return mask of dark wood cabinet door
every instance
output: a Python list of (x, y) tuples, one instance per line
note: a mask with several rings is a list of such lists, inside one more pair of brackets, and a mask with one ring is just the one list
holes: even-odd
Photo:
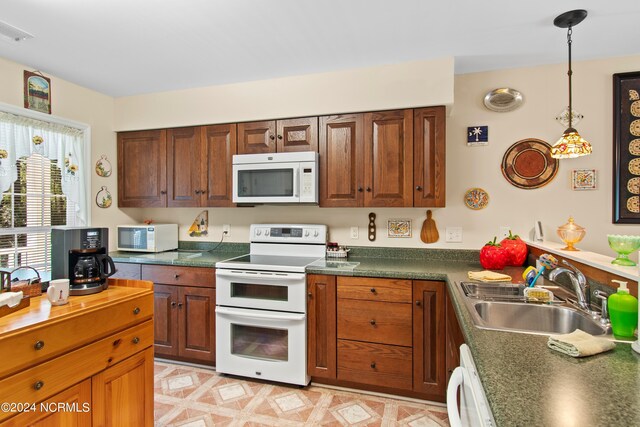
[(331, 378), (335, 379), (337, 375), (336, 364), (337, 360), (336, 309), (336, 277), (324, 275), (307, 275), (308, 305), (308, 311), (307, 324), (308, 332), (307, 336), (308, 374), (313, 377)]
[(167, 179), (168, 191), (167, 206), (172, 207), (195, 207), (199, 206), (200, 198), (200, 172), (201, 162), (200, 157), (201, 153), (199, 128), (193, 127), (188, 128), (183, 128), (169, 129), (167, 132)]
[(156, 355), (163, 356), (178, 356), (178, 287), (171, 285), (154, 284), (154, 351)]
[(167, 202), (166, 169), (166, 130), (161, 130), (125, 132), (118, 133), (117, 140), (118, 172), (118, 207), (165, 207)]
[(277, 131), (276, 152), (318, 151), (318, 117), (308, 117), (306, 118), (299, 118), (280, 120), (277, 121)]
[(237, 153), (237, 137), (235, 124), (224, 124), (220, 125), (205, 126), (201, 128), (202, 151), (200, 155), (203, 164), (200, 181), (201, 201), (200, 205), (210, 207), (226, 207), (233, 206), (232, 199), (232, 156)]
[(445, 354), (445, 283), (436, 281), (415, 281), (413, 287), (414, 304), (413, 311), (413, 383), (414, 391), (426, 394), (428, 398), (438, 401), (444, 401), (446, 389)]
[(215, 288), (181, 287), (179, 291), (179, 300), (178, 304), (179, 318), (179, 357), (208, 364), (215, 365)]
[(364, 205), (374, 207), (409, 207), (413, 205), (413, 109), (367, 113), (364, 114), (365, 181)]
[(414, 114), (414, 193), (413, 204), (417, 207), (445, 207), (445, 177), (446, 173), (445, 154), (446, 143), (445, 132), (445, 106), (415, 109)]
[(364, 171), (363, 114), (346, 114), (320, 117), (320, 132), (319, 143), (320, 173), (319, 177), (320, 197), (319, 203), (321, 207), (363, 207), (364, 193)]
[(261, 121), (259, 122), (238, 123), (238, 154), (246, 154), (269, 153), (276, 152), (276, 121)]
[(460, 365), (460, 347), (464, 342), (464, 336), (461, 329), (450, 297), (446, 291), (446, 335), (447, 339), (446, 352), (446, 379), (448, 384), (448, 382), (454, 369)]

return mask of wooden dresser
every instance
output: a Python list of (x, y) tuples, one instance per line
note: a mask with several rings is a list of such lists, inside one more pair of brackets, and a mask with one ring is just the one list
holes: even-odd
[(0, 426), (35, 426), (54, 425), (101, 426), (122, 425), (153, 426), (153, 288), (152, 282), (116, 279), (111, 281), (108, 289), (98, 294), (72, 297), (67, 305), (52, 307), (45, 296), (33, 298), (29, 307), (0, 319), (0, 345), (3, 361), (0, 365), (0, 387), (3, 405), (0, 415)]

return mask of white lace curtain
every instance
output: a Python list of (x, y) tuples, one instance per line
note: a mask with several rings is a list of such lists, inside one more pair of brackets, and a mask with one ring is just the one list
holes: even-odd
[(76, 213), (77, 225), (86, 225), (88, 218), (88, 202), (85, 197), (86, 191), (85, 174), (87, 173), (84, 162), (85, 157), (84, 136), (83, 130), (62, 125), (38, 120), (0, 111), (0, 193), (7, 191), (11, 185), (18, 177), (17, 160), (37, 153), (53, 161), (57, 161), (57, 166), (61, 169), (62, 179), (62, 189), (68, 200), (68, 208), (75, 207)]

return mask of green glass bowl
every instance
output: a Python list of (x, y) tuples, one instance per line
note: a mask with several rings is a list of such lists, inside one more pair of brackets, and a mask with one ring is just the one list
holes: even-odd
[(627, 257), (627, 256), (640, 248), (640, 236), (622, 235), (607, 235), (609, 246), (619, 255), (612, 262), (612, 264), (627, 266), (634, 266), (637, 264)]

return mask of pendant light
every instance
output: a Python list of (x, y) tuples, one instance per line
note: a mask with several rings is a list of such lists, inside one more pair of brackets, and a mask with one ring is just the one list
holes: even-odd
[(554, 26), (561, 28), (567, 28), (568, 60), (569, 101), (569, 112), (568, 116), (569, 120), (568, 128), (564, 132), (562, 136), (551, 148), (551, 156), (558, 159), (571, 158), (592, 154), (592, 147), (590, 143), (584, 139), (572, 125), (573, 112), (572, 105), (572, 74), (571, 51), (572, 41), (571, 37), (572, 33), (572, 27), (583, 21), (587, 15), (587, 10), (580, 9), (563, 13), (554, 19)]

